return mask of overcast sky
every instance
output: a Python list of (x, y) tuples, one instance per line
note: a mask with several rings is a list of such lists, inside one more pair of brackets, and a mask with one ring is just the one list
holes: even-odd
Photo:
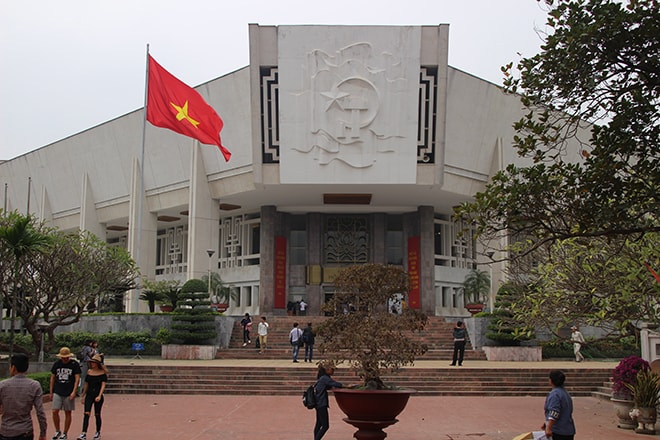
[(498, 84), (502, 82), (500, 66), (538, 52), (541, 44), (539, 33), (545, 29), (546, 13), (536, 0), (412, 0), (375, 2), (371, 0), (241, 0), (233, 2), (216, 0), (33, 0), (28, 2), (1, 1), (0, 10), (0, 159), (9, 159), (44, 146), (140, 108), (144, 101), (146, 44), (150, 44), (150, 53), (161, 65), (187, 84), (196, 86), (246, 66), (249, 60), (248, 24), (275, 25), (305, 24), (376, 25), (424, 25), (449, 24), (449, 62), (451, 66)]

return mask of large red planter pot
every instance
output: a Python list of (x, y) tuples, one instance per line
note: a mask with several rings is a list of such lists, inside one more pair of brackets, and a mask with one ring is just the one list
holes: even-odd
[(381, 440), (387, 436), (383, 429), (397, 422), (396, 418), (404, 409), (411, 395), (417, 391), (413, 390), (368, 390), (346, 389), (333, 389), (338, 406), (347, 416), (344, 421), (360, 429), (353, 436), (359, 440)]

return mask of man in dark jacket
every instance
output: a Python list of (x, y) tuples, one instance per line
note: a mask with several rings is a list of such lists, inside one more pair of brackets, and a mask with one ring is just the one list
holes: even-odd
[(456, 366), (458, 360), (458, 366), (462, 366), (462, 365), (466, 343), (466, 338), (467, 334), (462, 321), (458, 321), (455, 327), (452, 332), (454, 341), (453, 360), (450, 366)]
[(305, 348), (304, 359), (305, 362), (312, 362), (313, 354), (313, 349), (315, 338), (314, 333), (312, 329), (312, 323), (308, 321), (307, 327), (303, 331), (302, 336)]

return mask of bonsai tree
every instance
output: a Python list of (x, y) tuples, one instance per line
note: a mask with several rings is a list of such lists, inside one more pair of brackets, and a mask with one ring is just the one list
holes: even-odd
[(510, 283), (504, 283), (498, 291), (495, 304), (495, 310), (491, 313), (492, 319), (488, 325), (486, 336), (489, 340), (494, 341), (503, 346), (519, 346), (522, 341), (530, 340), (534, 338), (534, 332), (522, 322), (518, 321), (510, 308), (523, 293), (524, 286), (517, 286)]
[(337, 363), (348, 362), (351, 368), (356, 371), (368, 389), (388, 389), (380, 377), (387, 371), (395, 371), (401, 367), (413, 363), (416, 357), (426, 352), (427, 346), (411, 335), (415, 332), (423, 331), (428, 319), (424, 314), (415, 310), (407, 309), (400, 315), (391, 314), (388, 309), (388, 300), (393, 299), (396, 294), (407, 294), (409, 285), (409, 275), (400, 268), (377, 264), (365, 264), (347, 267), (339, 271), (334, 281), (335, 294), (323, 307), (323, 311), (333, 314), (318, 327), (317, 335), (321, 341), (319, 345), (319, 351), (329, 359)]
[(184, 344), (199, 344), (216, 338), (214, 311), (210, 307), (210, 303), (207, 290), (209, 286), (199, 279), (192, 279), (184, 283), (178, 296), (177, 307), (174, 312), (172, 328), (172, 339), (176, 341), (180, 341)]
[(465, 298), (469, 303), (484, 303), (490, 290), (490, 277), (487, 271), (483, 271), (476, 269), (472, 269), (464, 279), (462, 290)]

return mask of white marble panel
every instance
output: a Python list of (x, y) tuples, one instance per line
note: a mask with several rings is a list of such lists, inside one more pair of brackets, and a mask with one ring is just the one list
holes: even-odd
[(416, 163), (416, 141), (421, 35), (421, 27), (359, 26), (355, 27), (335, 26), (280, 26), (278, 32), (278, 58), (280, 97), (280, 177), (282, 183), (415, 183)]

